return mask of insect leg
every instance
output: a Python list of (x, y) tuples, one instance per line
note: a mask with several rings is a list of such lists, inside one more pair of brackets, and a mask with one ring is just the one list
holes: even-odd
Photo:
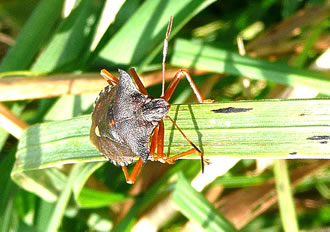
[(100, 73), (100, 74), (108, 83), (108, 84), (113, 86), (114, 85), (118, 83), (119, 82), (118, 78), (113, 75), (105, 69), (102, 69)]
[[(166, 162), (169, 164), (174, 164), (176, 160), (184, 156), (195, 153), (198, 154), (202, 154), (194, 148), (191, 148), (191, 149), (176, 155), (169, 157), (168, 158), (167, 160), (166, 158)], [(203, 169), (203, 164), (202, 167)]]
[(205, 160), (204, 159), (203, 154), (197, 146), (187, 137), (181, 129), (176, 123), (170, 116), (166, 115), (165, 118), (169, 119), (173, 124), (179, 131), (186, 140), (190, 143), (193, 148), (185, 152), (183, 152), (177, 155), (170, 157), (165, 161), (169, 163), (173, 162), (172, 163), (177, 159), (184, 156), (194, 153), (198, 154), (201, 158), (202, 170), (203, 173), (204, 169), (204, 161), (207, 165), (209, 163)]
[(122, 169), (124, 173), (126, 181), (129, 184), (134, 184), (137, 177), (140, 171), (143, 164), (142, 159), (140, 158), (135, 165), (131, 174), (130, 176), (128, 173), (127, 168), (126, 166), (122, 166)]
[(129, 70), (137, 85), (141, 93), (145, 95), (148, 95), (148, 93), (144, 85), (141, 80), (141, 79), (136, 72), (137, 71), (133, 68), (129, 68), (131, 69)]
[(157, 156), (156, 160), (163, 161), (164, 161), (164, 157), (166, 160), (167, 155), (163, 153), (164, 147), (164, 124), (163, 120), (160, 120), (159, 125), (159, 129), (157, 139)]
[(197, 87), (193, 81), (189, 73), (183, 70), (181, 70), (177, 72), (167, 88), (163, 97), (164, 100), (168, 101), (171, 97), (174, 91), (182, 77), (186, 77), (193, 91), (196, 96), (199, 103), (210, 103), (214, 102), (213, 100), (209, 99), (204, 99), (201, 94), (197, 88)]

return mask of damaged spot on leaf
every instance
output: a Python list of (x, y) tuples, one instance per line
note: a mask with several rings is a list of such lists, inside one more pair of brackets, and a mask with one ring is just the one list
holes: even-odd
[(323, 135), (321, 136), (315, 136), (309, 137), (306, 139), (311, 140), (330, 140), (330, 136)]
[(222, 108), (214, 110), (211, 110), (215, 113), (238, 113), (245, 112), (253, 110), (253, 108), (238, 108), (232, 107), (228, 107), (226, 108)]
[(318, 143), (323, 144), (328, 144), (328, 141), (326, 140), (330, 140), (330, 136), (323, 135), (321, 136), (315, 136), (309, 137), (306, 139), (310, 140), (321, 141)]

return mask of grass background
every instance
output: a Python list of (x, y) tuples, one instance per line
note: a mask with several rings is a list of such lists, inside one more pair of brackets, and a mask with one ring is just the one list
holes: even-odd
[[(329, 60), (329, 4), (325, 1), (240, 1), (188, 0), (176, 1), (148, 0), (144, 1), (50, 0), (19, 0), (0, 3), (0, 124), (0, 186), (0, 231), (198, 231), (202, 229), (209, 231), (303, 231), (328, 229), (330, 225), (329, 188), (330, 122), (330, 91), (329, 62), (322, 63), (322, 59)], [(97, 93), (106, 85), (98, 73), (102, 67), (117, 75), (117, 69), (135, 67), (138, 71), (152, 96), (159, 96), (161, 89), (161, 51), (168, 20), (171, 14), (174, 18), (170, 43), (166, 76), (169, 81), (179, 68), (188, 68), (204, 97), (215, 99), (216, 103), (211, 105), (187, 104), (196, 101), (186, 80), (182, 80), (170, 101), (173, 105), (170, 113), (192, 141), (201, 148), (210, 162), (204, 174), (200, 174), (200, 162), (196, 156), (191, 156), (171, 166), (154, 162), (145, 165), (135, 185), (126, 185), (121, 169), (107, 162), (87, 140), (93, 101)], [(190, 148), (169, 123), (166, 122), (165, 152), (174, 154)], [(250, 110), (237, 113), (225, 113), (231, 107)], [(238, 37), (244, 41), (244, 49), (238, 50)], [(291, 160), (272, 160), (272, 158), (285, 158)], [(269, 100), (288, 98), (292, 100)]]

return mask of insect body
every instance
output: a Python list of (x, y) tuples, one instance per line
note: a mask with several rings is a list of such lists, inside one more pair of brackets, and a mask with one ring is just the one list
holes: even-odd
[[(92, 125), (90, 131), (90, 137), (91, 141), (101, 153), (116, 165), (122, 167), (127, 183), (134, 183), (137, 176), (142, 166), (149, 159), (166, 163), (174, 164), (176, 159), (194, 153), (196, 153), (201, 156), (202, 164), (202, 170), (204, 162), (203, 155), (197, 146), (192, 143), (170, 116), (167, 115), (170, 105), (168, 102), (182, 77), (186, 77), (195, 95), (200, 103), (212, 103), (213, 101), (208, 99), (204, 100), (193, 81), (189, 73), (183, 70), (178, 71), (164, 92), (165, 59), (167, 51), (167, 42), (172, 23), (172, 18), (171, 16), (164, 43), (163, 58), (163, 87), (161, 98), (155, 98), (148, 96), (148, 93), (134, 69), (130, 69), (131, 76), (123, 70), (119, 70), (120, 75), (120, 79), (103, 69), (100, 74), (105, 78), (109, 85), (102, 90), (96, 100), (92, 116)], [(164, 141), (164, 125), (163, 118), (169, 119), (191, 145), (191, 149), (174, 156), (170, 157), (163, 153)], [(126, 166), (137, 159), (138, 160), (131, 174), (128, 174)], [(131, 75), (134, 78), (137, 88), (132, 81)], [(157, 156), (154, 154), (157, 148)]]
[(152, 98), (141, 93), (134, 85), (129, 74), (119, 69), (120, 77), (118, 84), (113, 87), (109, 85), (101, 92), (95, 103), (94, 110), (92, 116), (92, 124), (90, 136), (92, 143), (97, 147), (99, 151), (111, 160), (115, 165), (126, 166), (134, 161), (135, 157), (141, 157), (144, 164), (148, 159), (149, 155), (149, 139), (153, 131), (163, 117), (168, 113), (170, 106), (168, 102), (161, 98)]

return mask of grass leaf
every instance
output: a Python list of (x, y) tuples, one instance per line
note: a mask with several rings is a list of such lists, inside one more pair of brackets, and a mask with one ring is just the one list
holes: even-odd
[(64, 0), (42, 0), (32, 14), (27, 22), (24, 26), (19, 35), (14, 46), (10, 50), (6, 56), (0, 64), (0, 72), (28, 69), (34, 58), (37, 53), (45, 41), (49, 36), (56, 22), (59, 19)]
[(101, 51), (95, 62), (121, 65), (125, 66), (130, 65), (136, 65), (141, 64), (141, 62), (147, 63), (161, 50), (168, 22), (171, 15), (174, 17), (172, 36), (182, 28), (184, 24), (196, 14), (210, 4), (215, 0), (209, 0), (205, 1), (199, 0), (184, 0), (180, 1), (172, 0), (167, 1), (155, 0), (146, 0), (129, 20), (111, 39)]
[[(330, 99), (310, 99), (308, 100), (280, 100), (248, 101), (206, 104), (178, 105), (172, 105), (169, 115), (173, 118), (186, 134), (203, 152), (206, 158), (213, 159), (225, 156), (244, 158), (329, 158), (329, 147), (330, 130), (329, 126), (330, 116)], [(20, 141), (16, 155), (17, 159), (12, 174), (14, 181), (23, 187), (38, 194), (54, 199), (62, 183), (66, 181), (65, 176), (55, 169), (48, 168), (69, 163), (106, 161), (104, 157), (96, 151), (89, 141), (89, 131), (91, 123), (90, 114), (68, 120), (50, 122), (32, 126), (26, 129)], [(169, 121), (165, 119), (165, 143), (164, 151), (169, 155), (173, 155), (189, 149), (191, 147)], [(188, 158), (199, 158), (199, 156), (192, 154)], [(52, 185), (48, 179), (56, 180)]]
[(176, 41), (174, 53), (170, 64), (181, 67), (201, 69), (219, 73), (226, 73), (236, 75), (240, 75), (254, 79), (259, 79), (266, 80), (291, 86), (304, 86), (316, 89), (322, 93), (330, 95), (330, 80), (329, 75), (319, 72), (302, 69), (289, 66), (283, 63), (273, 63), (263, 60), (245, 56), (241, 56), (237, 53), (232, 52), (203, 44), (180, 39)]
[(96, 14), (98, 9), (94, 4), (92, 0), (88, 0), (84, 1), (81, 1), (77, 7), (73, 9), (69, 16), (62, 21), (47, 47), (38, 58), (32, 67), (33, 71), (49, 72), (53, 70), (69, 63), (72, 63), (70, 68), (73, 69), (73, 63), (75, 60), (75, 65), (82, 61), (82, 56), (85, 51), (86, 46), (88, 46), (91, 40), (91, 32), (95, 24), (96, 18)]
[(69, 175), (68, 181), (67, 182), (57, 202), (54, 210), (49, 222), (47, 229), (48, 232), (58, 231), (59, 227), (60, 227), (65, 210), (69, 202), (73, 187), (75, 181), (77, 176), (79, 175), (80, 170), (83, 165), (84, 164), (78, 164), (74, 165)]
[(237, 231), (231, 223), (223, 216), (219, 212), (213, 205), (209, 202), (189, 184), (182, 174), (179, 174), (179, 178), (174, 190), (172, 199), (175, 204), (182, 213), (187, 217), (192, 220), (196, 222), (207, 231), (217, 231), (232, 232)]
[(285, 160), (274, 160), (274, 171), (276, 183), (276, 187), (278, 198), (280, 213), (283, 227), (284, 231), (293, 232), (297, 232), (299, 231), (298, 227), (297, 218), (295, 210), (295, 206), (292, 194), (288, 169), (287, 165)]
[(110, 205), (110, 204), (117, 203), (128, 200), (129, 198), (125, 194), (99, 191), (93, 189), (85, 188), (84, 187), (81, 192), (77, 202), (78, 202), (79, 206), (83, 208), (95, 208), (106, 207)]

